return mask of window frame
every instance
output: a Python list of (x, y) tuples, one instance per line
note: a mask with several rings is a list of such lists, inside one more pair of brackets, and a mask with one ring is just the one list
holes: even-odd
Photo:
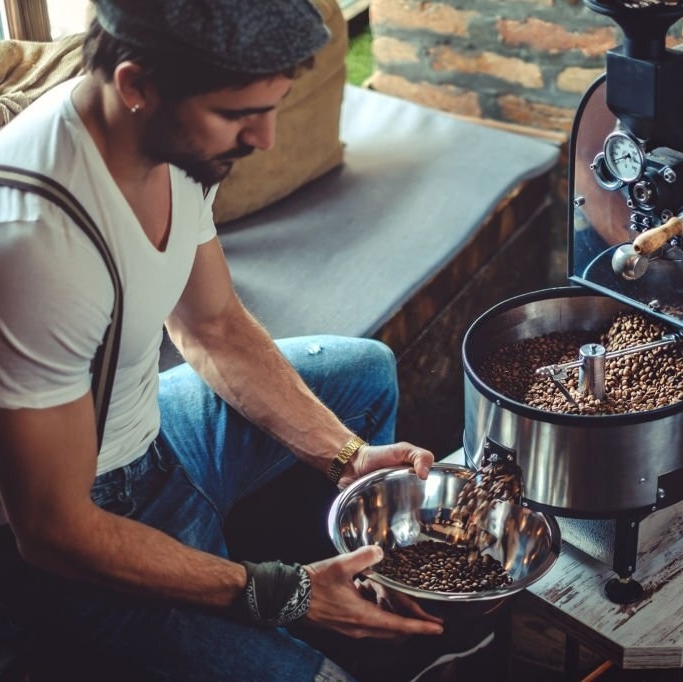
[(26, 40), (46, 42), (51, 40), (51, 33), (49, 15), (46, 0), (4, 0), (3, 25), (7, 26), (7, 38), (17, 40)]
[(7, 20), (5, 7), (4, 2), (0, 4), (0, 39), (9, 39), (9, 28)]

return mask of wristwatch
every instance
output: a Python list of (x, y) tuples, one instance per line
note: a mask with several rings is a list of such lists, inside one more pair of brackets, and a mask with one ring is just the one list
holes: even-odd
[(342, 471), (345, 465), (350, 459), (362, 446), (367, 444), (362, 438), (355, 436), (348, 441), (332, 461), (327, 474), (329, 478), (333, 483), (337, 484), (341, 476)]

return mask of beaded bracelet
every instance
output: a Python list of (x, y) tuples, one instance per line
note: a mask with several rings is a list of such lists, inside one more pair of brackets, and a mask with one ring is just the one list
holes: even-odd
[(361, 438), (354, 435), (344, 446), (332, 461), (327, 473), (328, 477), (334, 484), (338, 484), (343, 469), (345, 465), (350, 459), (362, 446), (368, 444)]

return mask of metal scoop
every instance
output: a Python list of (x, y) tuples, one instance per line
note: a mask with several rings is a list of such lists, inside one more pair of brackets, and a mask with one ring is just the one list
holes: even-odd
[(632, 243), (626, 243), (618, 247), (614, 252), (612, 259), (612, 268), (614, 273), (628, 280), (635, 280), (641, 278), (645, 273), (649, 265), (649, 255), (636, 252)]

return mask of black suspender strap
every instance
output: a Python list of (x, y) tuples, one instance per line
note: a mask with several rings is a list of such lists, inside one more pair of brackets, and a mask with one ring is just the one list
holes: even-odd
[(37, 194), (51, 201), (62, 209), (90, 238), (100, 254), (111, 277), (114, 288), (114, 303), (110, 322), (94, 358), (92, 368), (92, 390), (97, 428), (98, 448), (101, 447), (120, 344), (123, 308), (122, 286), (115, 263), (108, 247), (95, 223), (79, 201), (65, 188), (53, 179), (35, 172), (0, 164), (0, 185)]

